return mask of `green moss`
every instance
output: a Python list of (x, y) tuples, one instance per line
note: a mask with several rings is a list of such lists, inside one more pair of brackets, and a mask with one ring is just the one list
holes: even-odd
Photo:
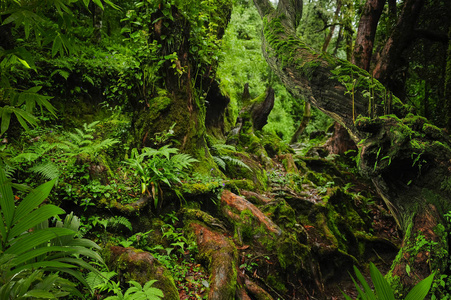
[(212, 182), (191, 183), (183, 183), (181, 187), (181, 189), (184, 193), (192, 195), (197, 195), (206, 194), (211, 192), (215, 192), (218, 188), (222, 187), (222, 182), (220, 181), (210, 181)]
[(280, 278), (275, 276), (277, 275), (270, 274), (266, 279), (268, 284), (269, 285), (277, 291), (282, 294), (283, 294), (287, 293), (288, 289), (286, 287), (284, 283), (285, 282), (285, 278)]

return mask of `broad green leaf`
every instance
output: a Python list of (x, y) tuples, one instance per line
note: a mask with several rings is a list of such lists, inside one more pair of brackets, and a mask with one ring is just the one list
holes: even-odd
[(7, 18), (3, 21), (2, 25), (6, 25), (12, 22), (14, 22), (18, 20), (21, 20), (23, 17), (22, 10), (21, 12), (20, 10), (13, 13)]
[(52, 205), (46, 205), (41, 207), (26, 215), (21, 219), (17, 219), (18, 223), (14, 226), (12, 228), (10, 232), (10, 237), (14, 237), (18, 236), (24, 232), (31, 229), (37, 225), (49, 219), (50, 218), (58, 215), (64, 213), (64, 210), (56, 206)]
[(70, 247), (56, 246), (48, 246), (44, 247), (40, 247), (24, 253), (14, 259), (14, 263), (18, 265), (19, 265), (28, 261), (33, 258), (35, 258), (41, 255), (52, 252), (57, 252), (61, 253), (65, 255), (71, 254), (77, 252), (76, 250)]
[(121, 8), (117, 5), (112, 2), (113, 1), (107, 0), (105, 0), (103, 1), (114, 9), (119, 10), (121, 10)]
[(3, 107), (2, 109), (1, 118), (1, 130), (0, 135), (3, 135), (8, 129), (10, 124), (10, 120), (12, 112), (7, 107)]
[(28, 214), (42, 203), (48, 196), (56, 181), (56, 178), (43, 184), (32, 190), (21, 202), (17, 208), (16, 214), (14, 218), (14, 222), (16, 222), (23, 217)]
[(53, 41), (52, 50), (52, 57), (56, 57), (54, 56), (61, 50), (62, 44), (61, 39), (59, 35), (57, 35)]
[(21, 62), (26, 68), (31, 69), (31, 68), (27, 61), (24, 60), (18, 57), (16, 58), (20, 61), (18, 62)]
[(33, 289), (23, 294), (23, 297), (28, 298), (37, 298), (52, 299), (56, 299), (56, 298), (53, 293), (43, 290)]
[[(10, 182), (9, 181), (6, 176), (6, 174), (3, 168), (0, 168), (0, 206), (1, 210), (0, 215), (3, 215), (4, 221), (5, 223), (0, 224), (0, 230), (2, 234), (2, 240), (7, 238), (6, 234), (9, 230), (12, 224), (14, 216), (15, 205), (14, 204), (14, 197)], [(1, 245), (5, 242), (2, 241)], [(5, 226), (1, 226), (3, 224)]]
[(36, 262), (27, 264), (20, 266), (17, 267), (7, 273), (7, 276), (14, 276), (24, 270), (28, 270), (43, 269), (50, 270), (61, 271), (65, 269), (75, 268), (76, 266), (69, 264), (57, 261), (38, 261), (40, 262)]
[(412, 289), (408, 294), (405, 299), (406, 300), (423, 300), (427, 295), (428, 294), (432, 284), (435, 274), (435, 272), (420, 282), (414, 287)]
[(35, 247), (47, 242), (53, 238), (58, 236), (73, 235), (77, 233), (72, 230), (63, 228), (50, 228), (43, 230), (39, 230), (20, 236), (10, 243), (13, 245), (7, 249), (6, 249), (4, 253), (14, 254), (19, 255), (25, 252), (29, 251)]
[(104, 9), (103, 5), (101, 1), (102, 0), (92, 0), (95, 4), (99, 6), (103, 11)]
[(386, 280), (380, 272), (373, 263), (370, 263), (370, 272), (371, 276), (376, 292), (378, 299), (391, 300), (395, 300), (394, 295), (392, 289)]
[(359, 270), (354, 265), (354, 269), (357, 279), (359, 280), (363, 287), (365, 292), (365, 294), (369, 300), (377, 300), (377, 299), (374, 293)]

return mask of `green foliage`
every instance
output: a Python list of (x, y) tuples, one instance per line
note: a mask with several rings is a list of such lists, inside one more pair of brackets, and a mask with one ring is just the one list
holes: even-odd
[(133, 281), (129, 281), (130, 286), (124, 294), (119, 290), (116, 296), (111, 296), (104, 299), (107, 300), (136, 300), (134, 299), (143, 300), (161, 300), (164, 296), (163, 292), (159, 289), (151, 286), (158, 280), (151, 280), (147, 282), (143, 287), (139, 282)]
[(181, 179), (186, 177), (188, 175), (187, 171), (193, 163), (198, 161), (187, 154), (181, 153), (180, 154), (178, 149), (166, 145), (157, 149), (146, 147), (144, 147), (140, 154), (136, 148), (132, 149), (130, 158), (123, 162), (132, 168), (141, 181), (141, 190), (142, 194), (147, 193), (154, 199), (154, 207), (157, 208), (161, 206), (161, 202), (163, 195), (161, 184), (163, 183), (172, 188), (174, 183), (181, 183)]
[(119, 142), (118, 140), (113, 139), (95, 140), (94, 135), (92, 134), (95, 130), (95, 126), (100, 122), (96, 121), (89, 124), (83, 124), (83, 130), (77, 128), (75, 129), (76, 133), (67, 132), (67, 140), (63, 141), (64, 146), (60, 146), (65, 152), (65, 156), (70, 157), (80, 157), (87, 156), (93, 162), (97, 156), (101, 151), (110, 147)]
[(105, 232), (106, 232), (108, 227), (120, 227), (121, 225), (125, 227), (131, 231), (133, 230), (131, 222), (125, 217), (123, 216), (114, 216), (107, 219), (104, 219), (97, 216), (96, 215), (92, 221), (93, 226), (95, 226), (99, 224), (103, 226)]
[[(394, 292), (388, 282), (373, 263), (370, 263), (370, 273), (375, 292), (372, 290), (362, 274), (354, 265), (355, 274), (359, 282), (358, 283), (353, 279), (355, 285), (359, 295), (359, 299), (374, 300), (395, 300)], [(404, 299), (407, 300), (423, 300), (428, 294), (432, 284), (434, 278), (435, 272), (417, 284), (407, 295)], [(347, 300), (352, 300), (349, 296), (343, 293), (343, 294)], [(359, 283), (360, 283), (363, 289), (360, 287)]]
[(229, 155), (227, 155), (227, 152), (236, 152), (236, 148), (235, 147), (231, 145), (221, 144), (213, 144), (210, 149), (212, 152), (212, 157), (215, 162), (218, 166), (224, 170), (226, 170), (226, 167), (227, 163), (236, 166), (247, 169), (247, 170), (252, 171), (250, 167), (240, 160)]
[[(16, 206), (13, 191), (4, 171), (0, 168), (0, 205), (1, 209), (0, 228), (1, 243), (0, 250), (1, 271), (2, 271), (0, 294), (0, 299), (27, 297), (27, 293), (36, 297), (40, 295), (48, 295), (45, 297), (60, 297), (70, 293), (79, 294), (70, 282), (61, 278), (55, 271), (69, 274), (89, 288), (78, 267), (84, 268), (92, 271), (96, 271), (92, 266), (81, 259), (77, 259), (72, 256), (82, 256), (102, 262), (101, 256), (89, 248), (100, 249), (95, 243), (86, 239), (77, 238), (78, 230), (80, 224), (78, 218), (71, 214), (67, 216), (64, 222), (58, 221), (55, 227), (49, 227), (48, 219), (63, 213), (62, 209), (50, 204), (41, 205), (50, 192), (56, 180), (43, 184), (33, 190)], [(53, 284), (60, 284), (64, 287), (63, 292), (55, 292)]]

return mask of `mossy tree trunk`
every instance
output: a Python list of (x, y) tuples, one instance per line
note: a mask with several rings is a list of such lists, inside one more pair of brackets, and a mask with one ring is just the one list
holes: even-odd
[[(316, 53), (294, 35), (294, 30), (283, 13), (273, 8), (268, 0), (253, 0), (263, 20), (263, 52), (266, 60), (292, 94), (299, 99), (303, 98), (344, 126), (359, 148), (359, 165), (361, 173), (371, 178), (378, 191), (406, 234), (404, 246), (414, 243), (417, 232), (406, 230), (412, 226), (422, 232), (433, 232), (425, 237), (429, 244), (439, 239), (439, 249), (447, 251), (447, 246), (439, 232), (434, 231), (434, 222), (422, 222), (417, 220), (437, 219), (450, 209), (451, 175), (451, 143), (448, 135), (422, 118), (409, 114), (408, 109), (395, 96), (389, 108), (394, 115), (383, 116), (389, 97), (389, 92), (381, 83), (372, 80), (370, 74), (346, 61), (340, 60), (325, 54)], [(415, 282), (423, 278), (430, 272), (429, 263), (434, 260), (434, 267), (438, 268), (446, 264), (446, 259), (438, 259), (426, 255), (427, 250), (421, 249), (413, 259), (418, 272)], [(401, 282), (409, 286), (414, 282)], [(365, 117), (375, 114), (376, 118)]]
[[(204, 12), (218, 14), (211, 17), (216, 23), (213, 27), (209, 29), (210, 24), (206, 21), (201, 25), (192, 23), (180, 9), (174, 5), (161, 3), (157, 12), (152, 15), (152, 25), (150, 29), (149, 42), (156, 40), (160, 46), (159, 55), (164, 62), (159, 68), (158, 75), (160, 79), (154, 84), (157, 88), (147, 87), (149, 90), (145, 96), (147, 107), (137, 114), (134, 125), (135, 131), (135, 138), (139, 147), (146, 146), (154, 147), (152, 138), (154, 134), (169, 129), (175, 122), (174, 133), (174, 139), (181, 141), (180, 150), (189, 153), (201, 161), (210, 158), (205, 139), (206, 133), (207, 104), (208, 100), (216, 100), (215, 107), (219, 107), (221, 111), (216, 113), (215, 120), (210, 120), (209, 127), (221, 127), (221, 115), (229, 100), (225, 97), (220, 98), (216, 97), (220, 93), (215, 78), (215, 64), (200, 60), (201, 54), (192, 49), (201, 45), (193, 45), (196, 39), (191, 26), (203, 26), (200, 30), (210, 30), (215, 33), (215, 40), (219, 41), (222, 37), (231, 13), (231, 1), (222, 1), (213, 12)], [(164, 5), (168, 5), (171, 14), (168, 18), (168, 9)], [(203, 55), (214, 55), (214, 53), (208, 53)], [(207, 49), (197, 51), (207, 51)]]

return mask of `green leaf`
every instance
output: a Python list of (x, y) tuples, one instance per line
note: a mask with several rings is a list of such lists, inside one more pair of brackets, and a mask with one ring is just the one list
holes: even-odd
[(15, 237), (31, 229), (42, 222), (46, 221), (50, 218), (58, 215), (64, 213), (64, 210), (56, 206), (52, 205), (46, 205), (35, 210), (29, 214), (23, 217), (25, 218), (17, 220), (23, 222), (18, 222), (10, 231), (10, 237)]
[(370, 272), (371, 276), (376, 292), (378, 299), (391, 300), (395, 300), (393, 292), (391, 287), (387, 281), (373, 263), (370, 263)]
[(102, 4), (101, 0), (93, 0), (93, 2), (103, 10), (104, 10), (103, 4)]
[(19, 62), (23, 64), (26, 68), (31, 69), (31, 68), (27, 61), (24, 60), (18, 57), (16, 58), (20, 61)]
[(28, 214), (42, 203), (48, 196), (56, 181), (56, 178), (39, 186), (31, 191), (23, 200), (18, 207), (15, 215), (14, 222), (16, 222)]
[(39, 290), (35, 289), (27, 292), (23, 295), (23, 297), (28, 298), (39, 298), (52, 299), (56, 299), (56, 298), (53, 293), (43, 290)]
[(41, 230), (33, 231), (33, 232), (22, 235), (14, 240), (14, 244), (13, 244), (7, 249), (6, 249), (4, 253), (14, 254), (19, 255), (30, 250), (39, 245), (47, 242), (53, 238), (60, 236), (70, 235), (74, 235), (77, 233), (72, 230), (63, 228), (47, 228), (49, 229)]
[[(0, 232), (3, 238), (6, 242), (7, 234), (11, 226), (14, 216), (14, 208), (15, 210), (14, 201), (14, 197), (10, 183), (6, 176), (6, 174), (3, 168), (0, 168), (0, 207), (1, 209), (0, 214), (4, 217), (0, 218), (1, 223), (0, 224)], [(0, 248), (3, 244), (3, 241), (0, 245)]]
[(417, 284), (408, 294), (405, 299), (406, 300), (423, 300), (427, 295), (428, 294), (432, 284), (435, 274), (435, 272)]
[(354, 265), (354, 270), (357, 278), (363, 286), (367, 299), (372, 300), (377, 300), (376, 296), (375, 295), (368, 284), (363, 276), (359, 270)]
[(1, 115), (0, 115), (2, 120), (1, 123), (1, 130), (0, 135), (3, 135), (8, 129), (10, 124), (10, 120), (12, 112), (8, 107), (3, 107), (1, 110)]
[(53, 57), (60, 51), (62, 47), (62, 43), (61, 38), (58, 34), (53, 41), (52, 50), (52, 57)]

